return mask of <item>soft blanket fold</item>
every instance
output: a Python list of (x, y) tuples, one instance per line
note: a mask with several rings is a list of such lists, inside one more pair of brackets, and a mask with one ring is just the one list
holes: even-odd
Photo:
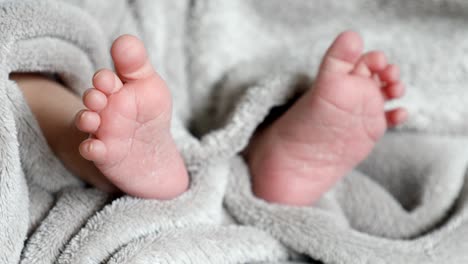
[[(468, 155), (467, 90), (468, 62), (466, 58), (468, 5), (462, 0), (419, 0), (375, 1), (301, 0), (286, 2), (279, 0), (198, 0), (158, 1), (148, 0), (91, 0), (29, 1), (0, 1), (0, 243), (0, 263), (313, 263), (466, 263), (468, 259), (468, 185), (467, 177)], [(40, 72), (57, 74), (70, 89), (80, 95), (89, 85), (94, 70), (112, 66), (108, 50), (113, 39), (123, 33), (136, 34), (144, 40), (156, 68), (167, 81), (174, 98), (173, 134), (190, 171), (191, 183), (189, 191), (172, 201), (143, 200), (126, 196), (115, 199), (97, 190), (86, 187), (65, 169), (49, 148), (18, 87), (9, 78), (10, 72)], [(248, 168), (239, 155), (258, 126), (266, 119), (273, 108), (284, 105), (311, 84), (324, 50), (337, 33), (351, 27), (360, 31), (369, 47), (385, 50), (391, 59), (400, 64), (408, 90), (407, 97), (388, 106), (405, 105), (411, 113), (411, 120), (400, 129), (389, 132), (377, 145), (371, 156), (328, 193), (313, 207), (292, 207), (270, 204), (254, 197), (251, 191)]]

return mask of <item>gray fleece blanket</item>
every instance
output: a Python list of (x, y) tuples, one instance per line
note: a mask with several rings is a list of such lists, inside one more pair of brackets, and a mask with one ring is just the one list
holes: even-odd
[[(0, 263), (335, 263), (468, 263), (468, 184), (466, 171), (468, 163), (468, 90), (466, 86), (468, 82), (468, 3), (464, 0), (314, 0), (234, 0), (127, 0), (100, 0), (32, 1), (0, 1)], [(190, 172), (191, 184), (188, 192), (171, 201), (144, 200), (127, 196), (113, 197), (85, 185), (67, 171), (50, 150), (17, 85), (8, 78), (10, 72), (40, 72), (56, 74), (73, 92), (80, 94), (89, 87), (92, 73), (100, 67), (112, 67), (109, 50), (112, 40), (122, 33), (136, 34), (144, 40), (156, 68), (167, 81), (173, 94), (175, 111), (172, 131)], [(350, 27), (361, 32), (369, 49), (383, 49), (392, 61), (399, 64), (408, 87), (407, 97), (388, 106), (406, 105), (411, 115), (409, 122), (399, 129), (389, 132), (379, 143), (372, 154), (314, 206), (292, 207), (265, 203), (251, 194), (248, 168), (239, 155), (256, 129), (273, 109), (283, 109), (295, 96), (311, 85), (323, 52), (338, 33)]]

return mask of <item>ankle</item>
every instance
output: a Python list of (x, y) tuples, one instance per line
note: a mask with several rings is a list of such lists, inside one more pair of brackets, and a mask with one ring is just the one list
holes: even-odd
[(344, 174), (341, 167), (334, 163), (322, 163), (318, 161), (314, 161), (307, 157), (300, 157), (296, 152), (297, 147), (286, 144), (272, 128), (270, 128), (255, 136), (244, 153), (244, 157), (249, 166), (249, 170), (252, 178), (252, 190), (256, 196), (269, 202), (283, 204), (302, 206), (312, 205)]
[(294, 177), (294, 172), (286, 173), (281, 175), (277, 174), (270, 174), (266, 173), (253, 178), (252, 185), (253, 183), (252, 190), (255, 195), (256, 196), (268, 202), (296, 206), (310, 206), (320, 199), (324, 192), (323, 190), (327, 190), (328, 189), (321, 184), (316, 182), (312, 182), (307, 179), (299, 177)]

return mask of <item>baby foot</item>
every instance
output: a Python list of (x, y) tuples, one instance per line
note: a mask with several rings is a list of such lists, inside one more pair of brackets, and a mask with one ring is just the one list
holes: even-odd
[(117, 187), (128, 194), (144, 198), (169, 199), (179, 195), (187, 189), (188, 183), (188, 176), (183, 162), (170, 133), (171, 110), (172, 104), (169, 91), (164, 82), (153, 69), (147, 57), (145, 49), (141, 41), (131, 35), (125, 35), (118, 38), (113, 45), (111, 51), (117, 74), (107, 69), (98, 71), (93, 78), (93, 88), (88, 90), (83, 96), (83, 102), (88, 109), (80, 111), (77, 115), (75, 123), (79, 130), (91, 134), (90, 138), (82, 142), (79, 149), (82, 156), (86, 159), (93, 161), (98, 169)]
[(369, 155), (376, 142), (384, 133), (388, 126), (394, 126), (404, 122), (407, 116), (406, 110), (400, 108), (385, 112), (384, 107), (385, 101), (400, 97), (404, 94), (404, 85), (399, 81), (399, 67), (387, 64), (385, 55), (381, 52), (371, 52), (362, 55), (363, 44), (359, 35), (353, 32), (346, 32), (338, 36), (325, 55), (313, 88), (307, 92), (281, 117), (270, 126), (256, 135), (247, 149), (247, 158), (253, 177), (253, 191), (259, 197), (271, 202), (299, 205), (311, 205), (339, 179)]

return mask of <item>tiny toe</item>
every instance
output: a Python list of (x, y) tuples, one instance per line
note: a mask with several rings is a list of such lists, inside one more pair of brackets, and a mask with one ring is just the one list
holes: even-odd
[(378, 74), (381, 81), (382, 81), (388, 84), (394, 83), (400, 80), (400, 70), (398, 66), (391, 64)]
[(351, 73), (357, 75), (364, 77), (371, 77), (372, 75), (372, 73), (369, 68), (363, 60), (359, 62), (358, 63)]
[(91, 110), (96, 112), (100, 112), (101, 111), (106, 107), (107, 103), (107, 99), (106, 95), (99, 90), (92, 88), (86, 91), (83, 96), (83, 102), (86, 107)]
[(383, 91), (385, 95), (387, 100), (395, 99), (403, 97), (405, 93), (405, 87), (403, 83), (401, 82), (395, 82), (397, 83), (390, 84), (383, 88)]
[(106, 69), (102, 69), (102, 70), (97, 71), (95, 75), (93, 77), (93, 83), (94, 87), (102, 92), (107, 95), (111, 95), (111, 94), (116, 92), (123, 86), (122, 82), (116, 74), (110, 70)]
[(363, 49), (363, 42), (361, 38), (358, 33), (351, 31), (347, 31), (340, 34), (334, 41), (326, 53), (321, 66), (321, 71), (333, 72), (340, 73), (348, 73), (353, 69), (361, 54)]
[(116, 39), (113, 44), (111, 49), (111, 53), (118, 75), (125, 81), (129, 81), (147, 78), (153, 76), (155, 72), (148, 58), (143, 42), (136, 37), (131, 35), (123, 35)]
[(101, 163), (105, 161), (105, 157), (106, 155), (107, 149), (104, 143), (98, 139), (90, 138), (91, 139), (87, 139), (80, 144), (79, 149), (80, 154), (86, 159), (92, 161), (96, 163)]
[(408, 112), (403, 108), (396, 108), (398, 109), (391, 110), (385, 113), (388, 126), (391, 127), (393, 127), (399, 125), (403, 123), (407, 120), (408, 116)]
[(87, 133), (93, 133), (97, 131), (100, 125), (100, 115), (95, 112), (84, 110), (82, 110), (76, 115), (75, 122), (76, 127), (81, 131)]
[(387, 59), (384, 53), (380, 51), (373, 51), (367, 53), (362, 56), (356, 66), (352, 72), (352, 74), (354, 74), (366, 77), (371, 77), (372, 73), (379, 72), (385, 69), (387, 65)]

